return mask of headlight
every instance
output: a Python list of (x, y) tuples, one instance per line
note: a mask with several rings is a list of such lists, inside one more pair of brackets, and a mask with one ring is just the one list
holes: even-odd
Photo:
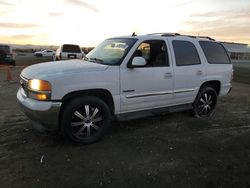
[(33, 99), (45, 101), (48, 100), (50, 100), (51, 94), (51, 84), (47, 81), (37, 79), (33, 79), (28, 81), (28, 96)]
[(49, 82), (43, 80), (35, 79), (31, 79), (33, 80), (29, 80), (28, 83), (28, 87), (30, 90), (39, 91), (51, 91), (51, 86)]

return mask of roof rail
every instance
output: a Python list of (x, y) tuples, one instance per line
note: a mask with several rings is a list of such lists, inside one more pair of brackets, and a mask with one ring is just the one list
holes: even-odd
[(216, 40), (212, 38), (207, 36), (198, 36), (195, 38), (203, 38), (208, 39), (214, 41)]
[(151, 33), (146, 35), (155, 35), (168, 36), (180, 36), (180, 34), (178, 33)]
[(207, 36), (198, 36), (188, 35), (184, 35), (177, 33), (151, 33), (146, 35), (153, 35), (168, 36), (184, 36), (194, 38), (203, 38), (214, 41), (216, 40), (212, 38)]
[(200, 36), (186, 35), (180, 35), (183, 36), (194, 38), (203, 38), (214, 41), (216, 40), (212, 38), (207, 36)]

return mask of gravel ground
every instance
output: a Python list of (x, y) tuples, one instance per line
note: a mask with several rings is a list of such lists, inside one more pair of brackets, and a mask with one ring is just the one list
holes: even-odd
[[(50, 135), (37, 133), (31, 126), (29, 122), (19, 109), (16, 100), (16, 93), (19, 86), (18, 77), (21, 69), (16, 68), (12, 71), (14, 83), (4, 81), (4, 71), (0, 72), (0, 123), (0, 187), (123, 187), (155, 187), (220, 188), (224, 187), (229, 188), (250, 188), (250, 85), (244, 83), (249, 82), (249, 72), (242, 76), (239, 71), (249, 69), (240, 67), (235, 72), (237, 82), (233, 82), (233, 90), (228, 96), (220, 98), (214, 115), (210, 118), (200, 119), (192, 118), (188, 112), (180, 112), (125, 122), (113, 122), (110, 131), (100, 142), (85, 146), (75, 146), (63, 140), (60, 135)], [(23, 62), (34, 63), (43, 60), (30, 57)]]

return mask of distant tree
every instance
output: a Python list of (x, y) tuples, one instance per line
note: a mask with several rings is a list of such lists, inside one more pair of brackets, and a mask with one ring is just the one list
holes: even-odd
[(95, 48), (93, 47), (83, 47), (82, 49), (85, 54), (87, 54), (93, 49)]

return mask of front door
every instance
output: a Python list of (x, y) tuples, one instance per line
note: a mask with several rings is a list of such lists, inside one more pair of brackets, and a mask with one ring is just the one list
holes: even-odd
[(126, 66), (121, 66), (120, 75), (120, 80), (121, 86), (120, 90), (121, 94), (121, 113), (130, 112), (139, 110), (143, 110), (161, 107), (171, 104), (173, 96), (173, 79), (174, 81), (173, 69), (168, 57), (169, 55), (168, 49), (164, 40), (148, 40), (139, 44), (138, 48), (135, 51), (128, 63), (131, 64), (134, 57), (139, 56), (145, 58), (146, 62), (146, 66), (140, 67), (135, 67), (129, 68)]

